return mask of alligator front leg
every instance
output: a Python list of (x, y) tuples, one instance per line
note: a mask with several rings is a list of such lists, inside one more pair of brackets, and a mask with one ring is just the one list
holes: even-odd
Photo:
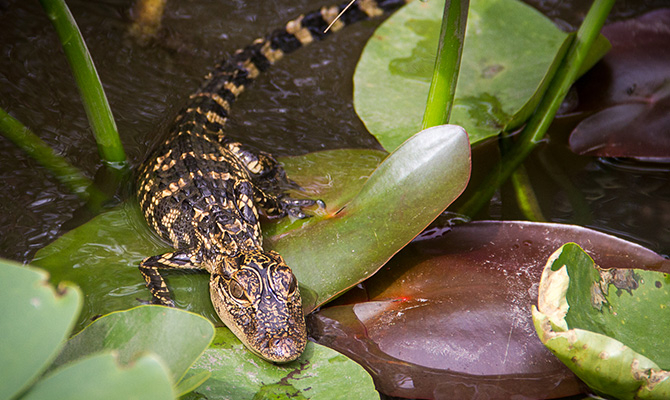
[(194, 254), (189, 251), (176, 251), (146, 258), (141, 262), (139, 268), (146, 282), (146, 284), (152, 295), (154, 304), (159, 304), (171, 307), (174, 307), (174, 302), (171, 298), (169, 290), (164, 279), (161, 275), (159, 269), (204, 269), (201, 265), (199, 258)]
[(271, 154), (253, 149), (249, 146), (236, 142), (223, 143), (247, 169), (253, 185), (253, 195), (255, 203), (270, 217), (279, 217), (287, 215), (298, 218), (305, 218), (309, 216), (302, 211), (302, 208), (317, 204), (322, 207), (326, 206), (321, 200), (297, 199), (289, 197), (286, 193), (287, 188), (300, 188), (297, 184), (289, 179), (281, 165), (277, 162)]

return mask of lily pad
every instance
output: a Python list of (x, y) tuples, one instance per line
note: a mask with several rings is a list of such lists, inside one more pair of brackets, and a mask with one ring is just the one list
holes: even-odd
[(346, 357), (331, 349), (309, 342), (303, 355), (291, 363), (279, 365), (273, 365), (265, 362), (245, 349), (239, 340), (226, 328), (217, 328), (213, 344), (195, 364), (188, 373), (187, 377), (204, 371), (211, 372), (212, 376), (201, 386), (184, 399), (206, 398), (211, 399), (278, 399), (282, 398), (301, 399), (378, 399), (380, 395), (376, 392), (372, 379), (362, 367)]
[(68, 336), (74, 324), (82, 302), (81, 292), (71, 284), (61, 283), (55, 290), (48, 282), (48, 274), (41, 270), (25, 266), (6, 260), (0, 259), (0, 302), (4, 310), (0, 314), (0, 331), (2, 335), (0, 342), (0, 365), (4, 366), (0, 382), (0, 398), (5, 399), (11, 398), (23, 390), (45, 370), (49, 364), (57, 355), (62, 343)]
[[(504, 129), (509, 130), (520, 126), (536, 106), (553, 70), (552, 65), (557, 56), (565, 52), (568, 35), (560, 30), (548, 19), (531, 7), (515, 0), (472, 0), (470, 7), (460, 70), (450, 122), (464, 127), (473, 145), (498, 134)], [(443, 1), (412, 2), (397, 12), (381, 25), (366, 45), (354, 77), (355, 88), (354, 95), (356, 111), (371, 132), (388, 151), (392, 150), (420, 128), (430, 84), (442, 17)], [(606, 41), (600, 39), (593, 53), (591, 65), (607, 51)]]
[(612, 49), (595, 68), (577, 83), (580, 102), (580, 111), (595, 113), (584, 120), (575, 128), (570, 137), (570, 147), (576, 154), (609, 157), (658, 158), (666, 160), (670, 158), (670, 50), (670, 10), (665, 9), (651, 12), (634, 19), (612, 23), (603, 28), (603, 34), (612, 42)]
[(126, 311), (116, 312), (103, 316), (68, 341), (51, 368), (55, 368), (95, 353), (107, 350), (114, 350), (118, 355), (119, 363), (128, 364), (143, 353), (152, 353), (160, 357), (168, 368), (174, 382), (179, 381), (191, 365), (209, 345), (214, 335), (214, 328), (208, 320), (198, 315), (176, 309), (159, 306), (142, 306)]
[[(327, 199), (330, 205), (325, 211), (314, 210), (315, 216), (306, 220), (283, 222), (275, 230), (265, 223), (266, 248), (278, 250), (293, 269), (300, 282), (304, 308), (307, 312), (370, 275), (424, 228), (461, 193), (469, 177), (469, 148), (466, 133), (459, 127), (445, 126), (432, 128), (416, 135), (390, 156), (376, 169), (381, 153), (367, 150), (335, 150), (327, 153), (340, 161), (331, 163), (324, 169), (313, 168), (315, 156), (306, 156), (285, 160), (288, 175), (302, 186), (313, 188), (309, 196)], [(88, 223), (69, 232), (37, 253), (33, 263), (51, 271), (53, 281), (67, 280), (76, 282), (86, 294), (86, 303), (79, 322), (80, 327), (86, 325), (92, 317), (137, 305), (137, 298), (150, 299), (137, 266), (143, 257), (168, 251), (168, 247), (150, 232), (134, 202), (127, 202), (115, 210), (96, 217)], [(170, 273), (167, 280), (177, 307), (196, 312), (219, 324), (209, 299), (208, 276), (197, 273)]]
[(68, 364), (46, 376), (32, 388), (22, 399), (27, 400), (38, 400), (67, 399), (71, 400), (106, 399), (153, 399), (160, 400), (176, 398), (172, 388), (168, 370), (157, 356), (151, 355), (146, 355), (136, 360), (132, 365), (122, 367), (112, 351), (88, 357), (72, 364)]
[(387, 395), (412, 398), (471, 398), (553, 398), (577, 394), (583, 390), (575, 376), (548, 351), (537, 337), (529, 311), (537, 296), (538, 283), (547, 257), (567, 239), (579, 242), (604, 265), (615, 265), (633, 260), (670, 271), (670, 261), (638, 245), (595, 231), (577, 226), (523, 222), (487, 222), (483, 221), (451, 227), (437, 225), (429, 229), (397, 255), (373, 277), (363, 283), (364, 290), (354, 290), (308, 317), (309, 331), (318, 343), (332, 347), (362, 364), (372, 375), (379, 390)]
[(268, 238), (268, 245), (283, 255), (286, 261), (294, 270), (301, 284), (312, 296), (312, 301), (305, 309), (311, 310), (372, 275), (427, 226), (462, 193), (468, 181), (470, 172), (469, 147), (467, 135), (460, 126), (445, 125), (426, 129), (405, 142), (373, 172), (355, 197), (342, 208), (323, 217), (316, 217), (306, 222), (302, 228)]
[(647, 266), (631, 260), (617, 266), (622, 268), (600, 268), (577, 244), (569, 243), (557, 250), (549, 259), (543, 272), (538, 295), (538, 307), (533, 309), (533, 319), (540, 339), (563, 362), (597, 393), (620, 399), (664, 399), (670, 397), (670, 341), (667, 335), (667, 328), (670, 324), (670, 273), (630, 268), (634, 266)]

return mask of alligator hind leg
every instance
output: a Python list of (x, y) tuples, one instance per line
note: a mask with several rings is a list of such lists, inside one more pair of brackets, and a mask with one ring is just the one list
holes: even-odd
[(146, 282), (146, 284), (152, 295), (153, 299), (152, 304), (159, 304), (174, 308), (174, 302), (171, 298), (169, 290), (164, 279), (160, 274), (159, 269), (204, 269), (200, 265), (200, 263), (196, 256), (186, 251), (176, 251), (146, 258), (141, 262), (139, 268)]

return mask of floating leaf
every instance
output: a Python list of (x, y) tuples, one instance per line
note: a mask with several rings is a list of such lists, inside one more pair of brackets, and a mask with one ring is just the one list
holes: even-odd
[(130, 310), (111, 313), (96, 320), (89, 326), (69, 340), (56, 360), (52, 368), (74, 361), (94, 353), (106, 350), (116, 350), (120, 363), (127, 364), (143, 353), (152, 353), (160, 357), (168, 367), (173, 381), (177, 382), (208, 346), (214, 335), (214, 328), (208, 320), (198, 315), (176, 309), (160, 306), (142, 306)]
[[(556, 55), (561, 52), (567, 35), (555, 27), (553, 23), (531, 7), (513, 0), (471, 0), (460, 71), (450, 123), (463, 126), (468, 133), (472, 145), (497, 134), (504, 128), (514, 129), (524, 122), (539, 100), (534, 94), (541, 87)], [(387, 150), (391, 151), (417, 130), (421, 123), (431, 79), (444, 1), (430, 1), (411, 3), (390, 17), (375, 33), (366, 46), (354, 76), (355, 90), (354, 95), (356, 111), (371, 132)], [(595, 59), (602, 56), (604, 48), (599, 46)]]
[(372, 275), (396, 253), (417, 235), (463, 192), (468, 180), (470, 171), (468, 138), (462, 128), (450, 124), (427, 129), (414, 136), (402, 145), (375, 170), (355, 198), (344, 207), (335, 213), (306, 222), (302, 228), (268, 238), (268, 244), (282, 255), (295, 272), (305, 291), (303, 295), (307, 312)]
[(194, 392), (184, 399), (197, 399), (201, 398), (216, 399), (278, 399), (282, 398), (301, 399), (379, 399), (371, 378), (362, 367), (341, 354), (322, 346), (309, 342), (303, 355), (292, 363), (277, 365), (267, 363), (246, 350), (239, 340), (227, 329), (217, 328), (213, 344), (195, 364), (188, 373), (187, 377), (206, 371), (211, 372), (212, 376)]
[[(621, 399), (634, 399), (643, 398), (664, 399), (670, 397), (670, 341), (667, 335), (667, 328), (670, 324), (670, 273), (629, 268), (635, 266), (647, 266), (632, 260), (603, 269), (595, 265), (594, 260), (573, 242), (560, 247), (548, 260), (540, 283), (537, 308), (533, 307), (533, 319), (540, 339), (563, 362), (597, 393)], [(616, 270), (610, 267), (623, 267)]]
[(168, 370), (155, 355), (146, 355), (138, 359), (129, 366), (120, 365), (113, 352), (106, 352), (85, 358), (72, 364), (68, 364), (48, 375), (34, 386), (22, 399), (27, 400), (43, 400), (64, 399), (72, 400), (107, 399), (113, 400), (122, 399), (150, 399), (163, 400), (176, 398), (172, 388)]
[(474, 222), (452, 228), (436, 226), (428, 230), (391, 260), (383, 269), (363, 284), (365, 292), (351, 299), (348, 294), (337, 300), (338, 306), (327, 306), (309, 317), (310, 333), (318, 342), (339, 351), (365, 366), (372, 375), (379, 390), (388, 395), (413, 398), (432, 398), (438, 392), (445, 398), (515, 398), (553, 398), (576, 394), (582, 390), (577, 379), (538, 340), (529, 311), (537, 296), (537, 284), (547, 257), (567, 239), (579, 242), (604, 265), (616, 265), (633, 259), (670, 270), (670, 262), (642, 247), (611, 236), (577, 226), (523, 222)]
[(48, 274), (38, 269), (23, 266), (17, 263), (0, 259), (0, 302), (3, 308), (0, 318), (0, 331), (2, 335), (0, 342), (0, 365), (4, 366), (0, 382), (0, 398), (8, 399), (23, 390), (48, 366), (50, 361), (57, 355), (62, 343), (68, 336), (73, 326), (82, 301), (81, 293), (76, 287), (64, 283), (59, 285), (56, 290), (48, 284)]
[(603, 34), (611, 40), (612, 50), (600, 63), (577, 84), (581, 111), (595, 113), (581, 122), (570, 135), (570, 146), (573, 152), (583, 155), (614, 157), (670, 158), (670, 58), (670, 28), (670, 10), (657, 10), (634, 19), (612, 23), (603, 29)]

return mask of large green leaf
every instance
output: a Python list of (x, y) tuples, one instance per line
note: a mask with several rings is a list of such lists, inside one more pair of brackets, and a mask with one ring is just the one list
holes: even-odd
[(69, 340), (54, 363), (52, 368), (68, 363), (91, 354), (106, 350), (114, 350), (118, 353), (120, 363), (127, 364), (143, 353), (153, 353), (160, 357), (169, 369), (173, 381), (178, 381), (193, 363), (209, 345), (214, 335), (214, 328), (208, 320), (198, 315), (176, 309), (159, 306), (142, 306), (130, 310), (112, 313), (98, 319), (85, 329)]
[[(552, 72), (552, 64), (567, 47), (567, 34), (560, 31), (553, 23), (531, 7), (515, 0), (471, 0), (460, 71), (450, 123), (462, 125), (470, 136), (471, 143), (475, 144), (506, 129), (512, 129), (521, 125), (539, 102), (541, 91)], [(430, 85), (444, 2), (440, 1), (412, 2), (390, 17), (376, 32), (366, 46), (354, 76), (355, 90), (354, 94), (356, 111), (371, 132), (388, 151), (393, 150), (420, 127)], [(597, 60), (607, 49), (606, 41), (601, 39), (592, 59)]]
[(68, 284), (60, 284), (56, 290), (48, 284), (48, 274), (43, 271), (0, 259), (0, 302), (3, 310), (0, 314), (0, 331), (2, 335), (0, 342), (0, 363), (2, 371), (0, 382), (0, 399), (10, 398), (28, 386), (48, 365), (57, 354), (62, 342), (66, 339), (73, 326), (82, 301), (82, 296), (77, 288)]
[(550, 257), (543, 272), (538, 295), (538, 307), (533, 309), (534, 324), (541, 340), (563, 362), (596, 392), (621, 399), (654, 398), (660, 399), (670, 397), (670, 342), (666, 331), (670, 325), (670, 274), (661, 272), (638, 269), (628, 269), (632, 265), (620, 265), (626, 269), (601, 269), (577, 244), (565, 244)]
[(48, 375), (34, 386), (22, 399), (27, 400), (71, 400), (108, 399), (112, 400), (123, 399), (134, 399), (141, 400), (150, 399), (163, 400), (176, 398), (173, 391), (168, 369), (164, 366), (159, 358), (153, 355), (145, 355), (128, 366), (119, 365), (114, 352), (106, 352), (85, 358), (77, 362), (65, 366)]
[[(384, 153), (367, 150), (336, 150), (284, 160), (289, 176), (306, 189), (308, 196), (327, 200), (327, 210), (314, 210), (315, 216), (306, 220), (291, 221), (286, 219), (264, 224), (267, 248), (274, 248), (283, 255), (298, 277), (306, 312), (370, 275), (425, 227), (461, 193), (469, 177), (469, 148), (466, 133), (458, 127), (446, 126), (432, 128), (416, 135), (374, 170)], [(137, 268), (141, 258), (170, 250), (147, 227), (135, 203), (130, 201), (116, 209), (95, 218), (86, 224), (69, 232), (37, 253), (33, 263), (50, 271), (55, 282), (66, 279), (77, 283), (86, 294), (86, 304), (79, 323), (82, 328), (93, 316), (137, 305), (137, 298), (149, 300), (150, 295)], [(204, 274), (172, 273), (168, 275), (168, 284), (178, 307), (196, 312), (218, 322), (209, 299), (208, 277)]]
[(263, 362), (257, 357), (246, 350), (239, 340), (228, 329), (218, 328), (213, 344), (188, 372), (188, 377), (207, 370), (213, 374), (203, 385), (184, 399), (289, 399), (379, 399), (372, 379), (361, 366), (339, 353), (326, 347), (309, 342), (303, 355), (292, 363), (276, 365)]
[(373, 274), (438, 216), (452, 202), (462, 193), (469, 178), (470, 169), (469, 156), (469, 145), (467, 135), (461, 127), (446, 125), (427, 129), (415, 135), (404, 143), (375, 170), (355, 198), (335, 213), (313, 218), (305, 223), (302, 228), (268, 238), (269, 246), (283, 255), (286, 261), (294, 270), (303, 288), (303, 303), (308, 311), (325, 302)]

